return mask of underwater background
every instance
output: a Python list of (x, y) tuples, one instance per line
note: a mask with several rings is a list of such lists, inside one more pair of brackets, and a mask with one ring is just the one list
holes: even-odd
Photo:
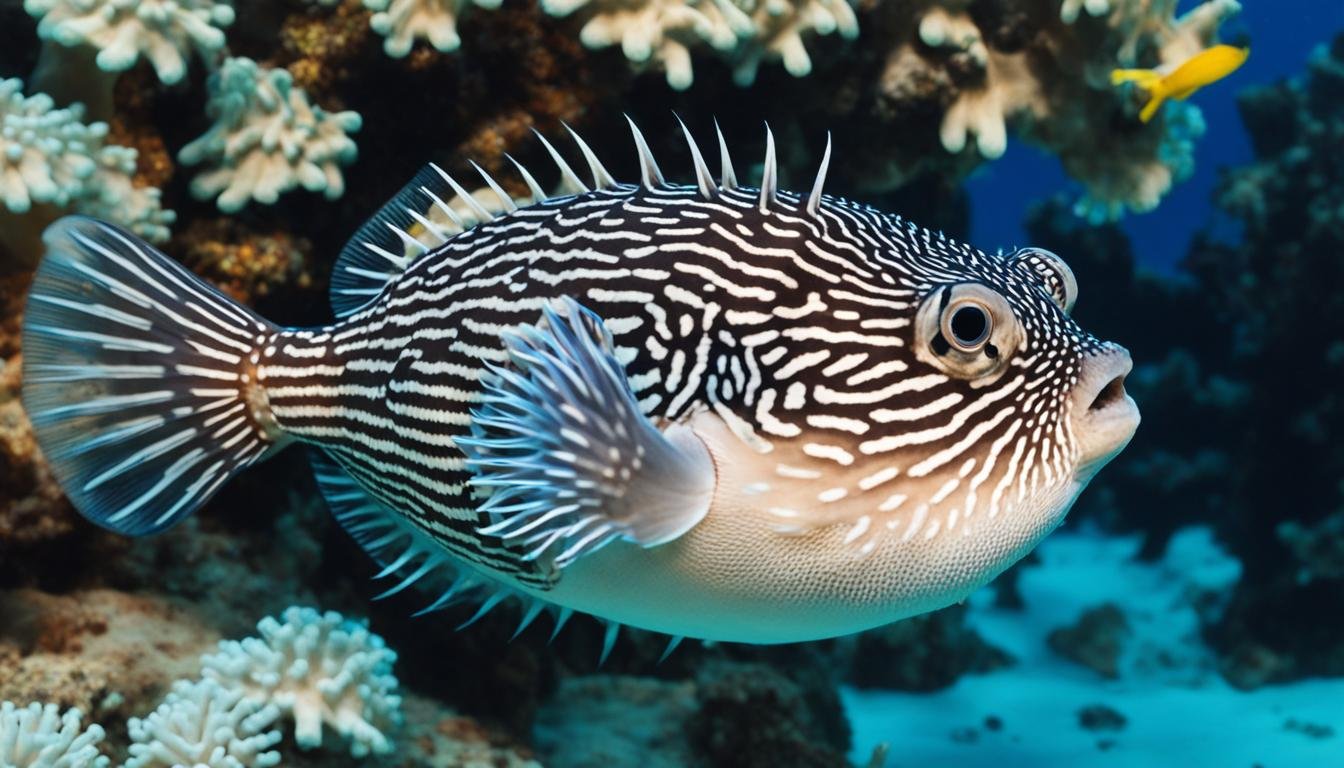
[[(735, 13), (706, 0), (0, 0), (0, 703), (0, 766), (176, 765), (185, 739), (212, 746), (194, 760), (201, 765), (582, 766), (1344, 766), (1344, 118), (1344, 3), (1212, 0), (734, 0)], [(411, 589), (374, 599), (394, 585), (329, 516), (302, 451), (288, 451), (233, 480), (202, 512), (157, 538), (125, 539), (86, 523), (63, 497), (37, 448), (19, 399), (22, 310), (44, 227), (68, 211), (125, 225), (265, 317), (294, 326), (329, 321), (326, 286), (334, 258), (352, 232), (428, 160), (460, 173), (474, 160), (493, 173), (544, 156), (530, 129), (558, 138), (565, 123), (579, 129), (620, 179), (638, 174), (623, 114), (637, 119), (670, 179), (689, 181), (691, 164), (673, 111), (700, 137), (721, 124), (754, 181), (768, 120), (779, 148), (781, 187), (807, 189), (829, 130), (836, 146), (827, 188), (990, 250), (1035, 244), (1064, 256), (1081, 286), (1075, 317), (1091, 332), (1129, 347), (1136, 367), (1126, 382), (1144, 417), (1134, 441), (1087, 488), (1064, 525), (1028, 557), (962, 604), (847, 638), (790, 646), (684, 643), (663, 660), (665, 638), (627, 629), (601, 664), (604, 626), (580, 615), (554, 636), (547, 617), (518, 632), (519, 610), (508, 602), (478, 618), (473, 604), (415, 615), (435, 597)], [(1142, 93), (1109, 83), (1112, 68), (1175, 66), (1219, 41), (1251, 47), (1245, 66), (1141, 123)]]

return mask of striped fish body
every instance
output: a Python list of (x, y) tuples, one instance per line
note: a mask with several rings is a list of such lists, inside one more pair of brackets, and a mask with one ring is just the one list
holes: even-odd
[[(772, 155), (760, 189), (708, 181), (696, 151), (696, 185), (665, 183), (636, 132), (644, 184), (615, 184), (587, 150), (597, 189), (551, 198), (494, 216), (442, 172), (424, 173), (355, 237), (332, 282), (340, 321), (319, 329), (275, 329), (198, 285), (202, 320), (182, 333), (186, 349), (205, 357), (178, 373), (198, 385), (190, 407), (217, 419), (175, 442), (100, 446), (108, 458), (63, 457), (61, 408), (79, 407), (68, 392), (31, 398), (40, 433), (53, 437), (57, 468), (68, 488), (129, 458), (160, 465), (197, 442), (235, 443), (186, 467), (197, 488), (151, 476), (136, 499), (100, 500), (97, 486), (75, 501), (95, 520), (132, 533), (151, 532), (180, 518), (230, 475), (276, 446), (296, 439), (320, 448), (319, 477), (339, 519), (398, 579), (392, 590), (444, 573), (455, 583), (435, 605), (469, 594), (485, 595), (485, 610), (506, 595), (561, 608), (679, 636), (758, 642), (797, 641), (856, 631), (958, 601), (1023, 555), (1059, 522), (1086, 482), (1130, 438), (1138, 417), (1122, 386), (1128, 355), (1083, 333), (1066, 314), (1077, 288), (1058, 257), (1036, 249), (992, 256), (859, 204), (815, 194), (805, 197), (774, 189)], [(52, 251), (84, 258), (118, 286), (160, 268), (157, 253), (104, 226), (75, 220), (48, 236)], [(29, 371), (39, 382), (54, 375), (44, 331), (30, 331), (37, 355)], [(447, 199), (455, 190), (483, 223), (457, 232)], [(176, 383), (170, 401), (133, 401), (147, 413), (170, 411), (184, 383)], [(108, 264), (125, 241), (138, 253)], [(116, 353), (135, 358), (169, 354), (135, 349)], [(127, 426), (89, 425), (115, 436)], [(107, 339), (93, 339), (100, 360)]]

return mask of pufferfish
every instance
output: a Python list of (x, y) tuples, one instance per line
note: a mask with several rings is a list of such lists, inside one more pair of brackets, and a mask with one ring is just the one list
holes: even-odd
[(957, 602), (1018, 560), (1056, 527), (1084, 486), (1131, 439), (1140, 418), (1122, 383), (1132, 364), (1126, 349), (1088, 335), (1069, 317), (1078, 289), (1068, 265), (1037, 247), (991, 255), (865, 205), (823, 193), (830, 141), (808, 195), (778, 189), (774, 138), (768, 134), (760, 187), (740, 185), (717, 127), (722, 170), (716, 181), (683, 123), (695, 174), (691, 185), (667, 182), (633, 121), (640, 183), (617, 183), (587, 144), (571, 131), (592, 175), (587, 185), (539, 132), (567, 192), (548, 196), (525, 166), (514, 163), (533, 200), (515, 201), (477, 165), (500, 208), (496, 212), (432, 163), (354, 235), (333, 268), (331, 298), (338, 320), (318, 328), (281, 328), (259, 317), (123, 229), (87, 218), (67, 217), (48, 228), (24, 323), (24, 403), (57, 479), (83, 516), (133, 537), (162, 531), (191, 514), (235, 474), (294, 442), (313, 446), (320, 487), (341, 524), (397, 579), (389, 594), (432, 576), (448, 586), (431, 607), (480, 599), (479, 616), (507, 597), (522, 598), (524, 626), (548, 606), (563, 618), (578, 610), (608, 622), (607, 651), (622, 623), (679, 637), (759, 643), (803, 641), (852, 633)]

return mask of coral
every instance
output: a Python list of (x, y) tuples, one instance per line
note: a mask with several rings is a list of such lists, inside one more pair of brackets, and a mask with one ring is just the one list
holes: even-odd
[(185, 58), (193, 49), (203, 58), (208, 59), (225, 48), (225, 36), (222, 29), (234, 21), (234, 9), (224, 0), (25, 0), (24, 7), (32, 16), (40, 18), (38, 33), (43, 38), (66, 46), (89, 45), (99, 50), (96, 59), (98, 67), (111, 73), (130, 69), (142, 55), (148, 59), (163, 82), (170, 84), (181, 81), (187, 69)]
[(22, 93), (22, 82), (16, 79), (0, 80), (0, 151), (0, 197), (11, 212), (26, 213), (34, 203), (68, 204), (83, 193), (83, 189), (98, 168), (93, 155), (108, 130), (105, 124), (83, 125), (81, 108), (56, 109), (51, 98), (41, 94), (26, 98)]
[(804, 44), (804, 35), (838, 33), (848, 40), (858, 35), (858, 21), (847, 0), (542, 0), (542, 7), (550, 14), (564, 17), (577, 11), (584, 22), (579, 37), (588, 48), (599, 49), (620, 43), (624, 55), (638, 68), (650, 67), (665, 71), (669, 86), (682, 91), (693, 83), (691, 49), (705, 45), (735, 66), (735, 80), (741, 85), (751, 85), (762, 61), (780, 60), (789, 73), (802, 77), (812, 72), (812, 63)]
[(180, 239), (184, 246), (180, 250), (183, 263), (236, 299), (250, 305), (278, 293), (282, 295), (311, 290), (315, 282), (308, 264), (312, 246), (305, 240), (296, 238), (283, 229), (268, 233), (253, 232), (243, 223), (231, 217), (196, 221), (182, 232)]
[(0, 700), (43, 701), (74, 707), (99, 720), (150, 710), (176, 678), (195, 677), (201, 653), (209, 649), (220, 637), (205, 617), (161, 597), (132, 595), (107, 589), (81, 590), (59, 596), (32, 589), (0, 590), (0, 660)]
[(364, 624), (351, 621), (332, 611), (324, 614), (310, 608), (290, 607), (277, 619), (269, 617), (257, 624), (261, 637), (221, 642), (218, 651), (202, 658), (204, 676), (253, 698), (277, 704), (284, 714), (295, 719), (295, 740), (304, 749), (321, 746), (323, 725), (349, 739), (351, 755), (388, 754), (394, 749), (389, 735), (401, 723), (400, 700), (392, 667), (396, 657), (379, 636), (370, 633)]
[(43, 94), (24, 97), (19, 79), (0, 80), (0, 198), (9, 212), (25, 214), (36, 204), (49, 204), (108, 219), (158, 243), (167, 239), (175, 214), (161, 208), (159, 189), (138, 187), (133, 183), (137, 154), (134, 149), (105, 143), (109, 126), (102, 122), (83, 123), (83, 105), (56, 108), (51, 98)]
[(456, 23), (463, 10), (472, 4), (485, 9), (497, 9), (503, 0), (363, 0), (364, 6), (373, 12), (369, 25), (376, 32), (385, 37), (384, 50), (390, 57), (401, 58), (408, 54), (417, 40), (425, 39), (439, 52), (453, 52), (461, 45)]
[(353, 162), (357, 153), (355, 144), (346, 134), (360, 130), (362, 120), (357, 112), (347, 111), (331, 113), (311, 104), (304, 90), (293, 86), (293, 77), (285, 69), (264, 69), (248, 58), (229, 58), (210, 78), (207, 111), (215, 122), (207, 132), (181, 149), (178, 160), (187, 165), (208, 164), (210, 168), (193, 178), (190, 191), (199, 199), (217, 198), (217, 206), (224, 212), (237, 212), (250, 200), (272, 205), (282, 193), (299, 186), (312, 192), (322, 192), (328, 200), (339, 198), (345, 190), (340, 166)]
[(94, 217), (119, 223), (152, 242), (164, 242), (170, 238), (170, 228), (177, 218), (175, 212), (161, 208), (161, 191), (153, 187), (137, 187), (133, 181), (137, 165), (137, 151), (126, 146), (104, 146), (95, 157), (97, 166), (87, 195), (78, 205), (79, 212)]
[[(879, 191), (902, 185), (930, 166), (943, 173), (958, 173), (1002, 155), (1013, 135), (1057, 155), (1067, 172), (1084, 187), (1077, 213), (1096, 223), (1114, 220), (1127, 211), (1150, 211), (1174, 184), (1188, 177), (1193, 169), (1193, 146), (1205, 130), (1202, 117), (1195, 106), (1180, 103), (1146, 126), (1136, 120), (1139, 94), (1110, 85), (1108, 71), (1118, 66), (1171, 66), (1215, 42), (1219, 24), (1239, 8), (1235, 0), (1209, 0), (1177, 19), (1172, 0), (1113, 3), (1031, 0), (1015, 3), (971, 3), (964, 0), (940, 0), (928, 3), (882, 3), (864, 21), (874, 32), (881, 72), (855, 87), (870, 92), (878, 124), (869, 128), (875, 139), (885, 133), (923, 132), (936, 114), (938, 144), (961, 159), (961, 166), (931, 160), (922, 144), (881, 148), (876, 157), (853, 160), (862, 185)], [(1084, 7), (1088, 18), (1077, 18)]]
[(99, 755), (98, 744), (104, 737), (103, 729), (95, 724), (81, 731), (81, 713), (75, 708), (62, 713), (56, 705), (31, 704), (25, 708), (20, 708), (7, 700), (0, 704), (0, 765), (16, 768), (103, 768), (109, 764), (109, 758)]
[(844, 749), (848, 747), (848, 731), (841, 745), (827, 739), (800, 686), (767, 664), (718, 661), (702, 665), (696, 680), (697, 711), (688, 724), (691, 741), (701, 756), (696, 765), (753, 767), (758, 766), (845, 766)]
[(734, 67), (734, 79), (740, 86), (750, 86), (754, 81), (761, 63), (778, 60), (791, 75), (802, 77), (811, 73), (813, 65), (804, 43), (804, 36), (838, 33), (841, 38), (851, 40), (857, 38), (859, 31), (858, 20), (848, 0), (742, 0), (744, 9), (750, 14), (752, 29), (730, 57)]
[(1216, 203), (1242, 224), (1242, 241), (1227, 243), (1210, 234), (1196, 242), (1186, 262), (1225, 330), (1200, 348), (1201, 359), (1228, 358), (1227, 367), (1244, 385), (1246, 403), (1225, 446), (1231, 466), (1223, 479), (1229, 504), (1222, 512), (1224, 536), (1247, 570), (1225, 613), (1211, 630), (1211, 638), (1223, 654), (1224, 673), (1236, 684), (1248, 687), (1306, 676), (1344, 674), (1344, 638), (1319, 617), (1344, 615), (1344, 574), (1330, 564), (1329, 552), (1339, 550), (1339, 525), (1330, 521), (1344, 508), (1344, 451), (1337, 437), (1344, 431), (1344, 402), (1337, 385), (1344, 367), (1344, 294), (1344, 266), (1336, 255), (1344, 251), (1344, 159), (1338, 149), (1344, 141), (1344, 35), (1311, 53), (1305, 78), (1246, 90), (1238, 101), (1256, 153), (1255, 163), (1225, 173), (1215, 193)]
[(279, 716), (279, 709), (273, 704), (262, 704), (244, 697), (241, 691), (225, 689), (211, 679), (196, 682), (178, 681), (157, 709), (144, 718), (132, 718), (127, 722), (131, 743), (125, 768), (170, 768), (187, 765), (203, 768), (269, 768), (280, 763), (280, 754), (272, 749), (281, 739), (279, 730), (268, 730)]
[(1277, 537), (1291, 552), (1299, 564), (1299, 580), (1305, 583), (1317, 579), (1344, 579), (1344, 512), (1339, 511), (1309, 528), (1295, 521), (1281, 523), (1276, 530)]
[(957, 605), (932, 613), (914, 617), (863, 633), (856, 637), (848, 680), (860, 688), (885, 688), (914, 691), (934, 691), (951, 685), (966, 673), (984, 673), (1011, 664), (1012, 657), (989, 643), (965, 623), (966, 605)]

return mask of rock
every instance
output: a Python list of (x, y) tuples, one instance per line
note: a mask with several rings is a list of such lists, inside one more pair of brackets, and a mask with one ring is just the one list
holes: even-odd
[(1127, 718), (1120, 712), (1104, 704), (1092, 704), (1079, 709), (1077, 713), (1079, 724), (1083, 729), (1095, 732), (1111, 732), (1123, 730), (1127, 723)]
[(1048, 643), (1055, 652), (1066, 658), (1089, 668), (1108, 679), (1116, 679), (1119, 675), (1119, 662), (1126, 637), (1130, 634), (1129, 626), (1122, 610), (1114, 604), (1107, 603), (1085, 611), (1074, 625), (1053, 630), (1048, 637)]
[(1012, 658), (1005, 652), (989, 644), (965, 623), (966, 606), (955, 605), (940, 611), (911, 618), (862, 633), (854, 641), (855, 646), (847, 680), (860, 688), (884, 688), (924, 692), (937, 690), (951, 685), (963, 674), (988, 672), (1012, 664)]

